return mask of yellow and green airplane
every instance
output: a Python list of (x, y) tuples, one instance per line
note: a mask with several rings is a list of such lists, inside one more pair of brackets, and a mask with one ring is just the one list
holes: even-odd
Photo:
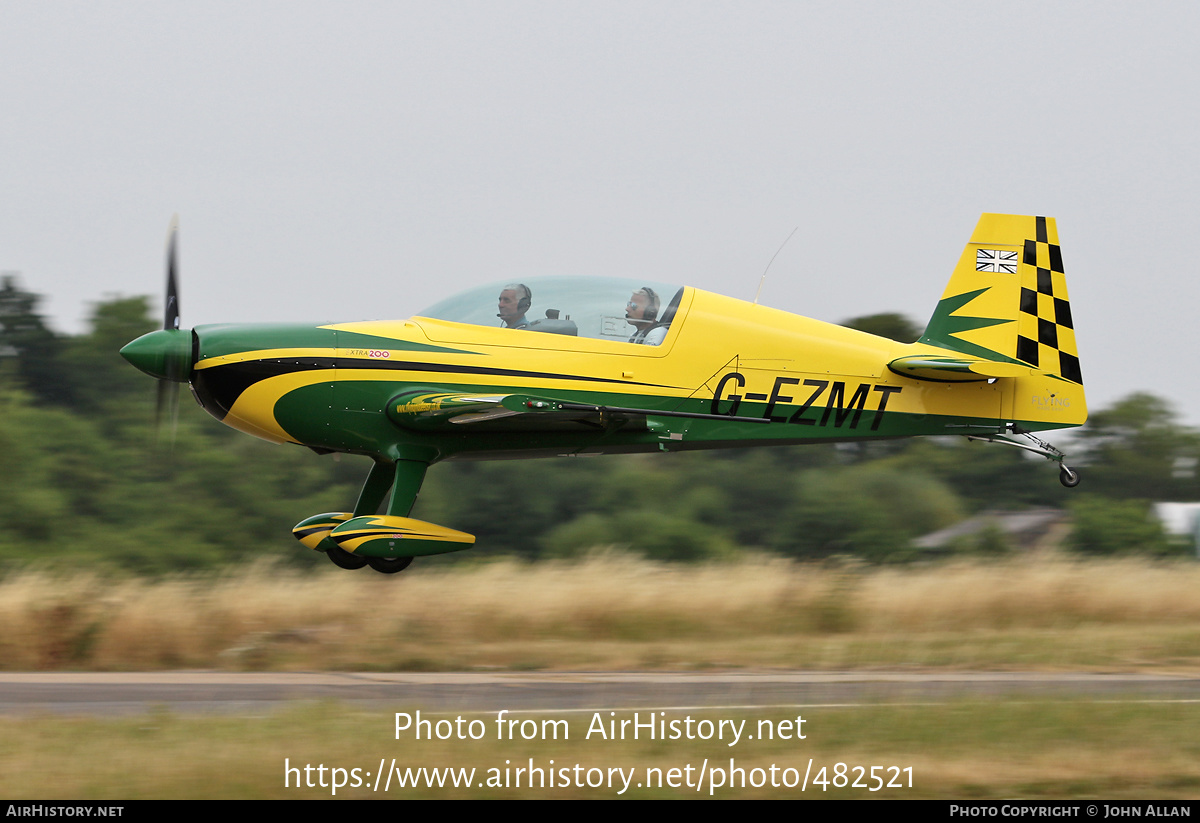
[(294, 536), (345, 569), (369, 566), (387, 574), (405, 569), (414, 557), (466, 549), (474, 536), (408, 517), (428, 466), (447, 459), (494, 459), (706, 449), (951, 434), (1015, 445), (1059, 463), (1062, 484), (1076, 486), (1079, 475), (1063, 463), (1064, 454), (1031, 432), (1082, 425), (1087, 410), (1056, 225), (1053, 218), (988, 214), (982, 215), (920, 340), (907, 344), (684, 286), (640, 280), (592, 278), (539, 278), (472, 289), (405, 320), (303, 325), (206, 325), (179, 329), (174, 226), (169, 241), (165, 326), (130, 343), (120, 352), (133, 365), (160, 380), (160, 408), (170, 383), (189, 383), (200, 406), (223, 423), (271, 442), (303, 445), (317, 452), (368, 455), (374, 462), (352, 512), (322, 513), (296, 524)]

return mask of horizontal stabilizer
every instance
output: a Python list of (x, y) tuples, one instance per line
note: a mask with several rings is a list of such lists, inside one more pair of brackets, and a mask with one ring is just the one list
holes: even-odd
[(956, 382), (979, 381), (995, 378), (1014, 377), (1032, 374), (1034, 370), (1022, 364), (1002, 362), (966, 357), (954, 357), (935, 355), (911, 355), (894, 360), (888, 364), (888, 368), (896, 374), (916, 379), (943, 382)]

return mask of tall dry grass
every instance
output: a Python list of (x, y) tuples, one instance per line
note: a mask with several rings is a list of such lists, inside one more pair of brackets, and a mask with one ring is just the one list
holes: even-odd
[(597, 554), (578, 562), (527, 564), (508, 561), (411, 570), (397, 577), (334, 570), (312, 575), (264, 565), (219, 575), (154, 580), (30, 572), (11, 573), (0, 584), (0, 667), (8, 670), (57, 669), (139, 670), (164, 668), (379, 669), (768, 666), (839, 668), (882, 665), (960, 666), (1019, 665), (1094, 666), (1164, 664), (1189, 667), (1200, 661), (1200, 567), (1193, 563), (1159, 564), (1136, 560), (1082, 562), (1052, 557), (900, 568), (800, 564), (776, 558), (752, 558), (728, 564), (663, 565), (616, 554)]

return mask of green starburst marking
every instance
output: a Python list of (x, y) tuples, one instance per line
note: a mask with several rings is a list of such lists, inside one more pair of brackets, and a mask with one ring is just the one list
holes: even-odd
[(939, 303), (924, 333), (919, 342), (985, 358), (994, 361), (1017, 363), (1022, 362), (1010, 356), (972, 343), (955, 336), (961, 333), (1002, 324), (1015, 322), (1011, 319), (1001, 319), (954, 315), (953, 314), (989, 289), (985, 288), (942, 299)]

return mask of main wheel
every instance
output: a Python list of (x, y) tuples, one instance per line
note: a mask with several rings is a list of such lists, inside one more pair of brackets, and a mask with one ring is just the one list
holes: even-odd
[(413, 557), (384, 558), (376, 557), (367, 558), (366, 561), (375, 571), (387, 574), (392, 574), (400, 572), (406, 569), (412, 563)]
[(339, 547), (334, 546), (328, 549), (326, 553), (331, 562), (341, 568), (351, 570), (360, 569), (369, 562), (368, 558), (360, 557), (350, 553)]
[(1060, 468), (1060, 483), (1067, 488), (1075, 488), (1080, 482), (1080, 477), (1078, 472), (1069, 468), (1065, 465)]

